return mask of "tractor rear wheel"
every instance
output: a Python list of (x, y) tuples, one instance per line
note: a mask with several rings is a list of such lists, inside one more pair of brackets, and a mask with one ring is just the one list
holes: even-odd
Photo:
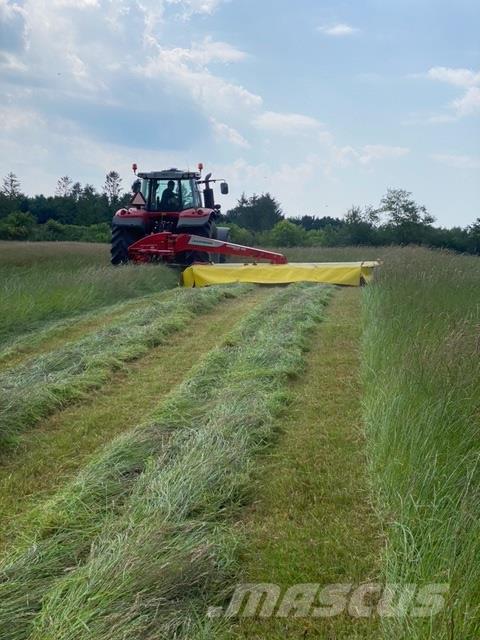
[(112, 229), (111, 252), (111, 264), (116, 265), (125, 264), (129, 262), (128, 247), (138, 239), (138, 235), (136, 234), (130, 229), (123, 228), (114, 226)]

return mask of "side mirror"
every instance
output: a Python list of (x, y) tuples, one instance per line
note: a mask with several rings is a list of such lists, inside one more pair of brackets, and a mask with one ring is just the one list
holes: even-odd
[(135, 194), (139, 192), (140, 192), (141, 187), (141, 183), (140, 179), (138, 179), (134, 181), (131, 188), (133, 193)]
[(214, 207), (215, 210), (220, 211), (221, 207), (221, 205), (219, 204), (215, 204)]
[(222, 182), (220, 185), (221, 194), (223, 195), (227, 195), (229, 192), (229, 188), (227, 183), (226, 182)]

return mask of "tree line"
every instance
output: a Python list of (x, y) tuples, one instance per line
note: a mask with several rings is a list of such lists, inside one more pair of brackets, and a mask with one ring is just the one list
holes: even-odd
[[(466, 227), (443, 228), (434, 226), (435, 219), (424, 206), (417, 203), (410, 192), (400, 189), (389, 189), (377, 206), (352, 206), (343, 217), (308, 215), (286, 218), (278, 201), (270, 193), (248, 196), (243, 194), (234, 207), (221, 216), (222, 223), (230, 227), (233, 240), (237, 243), (268, 246), (320, 246), (416, 244), (480, 254), (480, 217)], [(30, 197), (23, 194), (20, 182), (15, 174), (10, 173), (4, 178), (0, 192), (0, 239), (33, 240), (67, 240), (108, 242), (110, 238), (110, 224), (115, 211), (129, 202), (131, 194), (123, 191), (121, 178), (115, 170), (105, 175), (104, 185), (99, 192), (92, 184), (81, 185), (65, 175), (59, 179), (53, 196), (38, 195)]]
[(269, 194), (242, 196), (235, 207), (226, 213), (223, 219), (230, 227), (233, 240), (239, 243), (269, 246), (332, 246), (365, 245), (375, 246), (416, 244), (465, 252), (480, 254), (480, 217), (465, 228), (460, 227), (444, 228), (434, 226), (435, 219), (423, 205), (419, 205), (408, 191), (401, 189), (388, 189), (378, 206), (352, 206), (343, 217), (305, 215), (286, 219), (277, 200)]
[(65, 175), (59, 179), (53, 196), (36, 195), (30, 198), (23, 193), (19, 179), (14, 173), (10, 173), (4, 178), (0, 192), (0, 239), (31, 240), (67, 240), (109, 242), (110, 236), (110, 224), (115, 211), (129, 202), (131, 195), (123, 192), (121, 179), (117, 171), (111, 171), (106, 175), (104, 184), (100, 192), (91, 184), (82, 185)]

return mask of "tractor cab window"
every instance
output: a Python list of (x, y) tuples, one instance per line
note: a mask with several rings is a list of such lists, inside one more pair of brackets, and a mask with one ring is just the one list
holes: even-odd
[(179, 211), (182, 209), (181, 202), (181, 196), (179, 190), (179, 182), (174, 180), (151, 180), (151, 190), (150, 194), (152, 210), (169, 212), (170, 211)]
[(145, 179), (140, 180), (136, 180), (134, 184), (133, 186), (132, 184), (132, 190), (135, 194), (136, 190), (134, 187), (135, 187), (136, 183), (140, 183), (140, 191), (144, 197), (145, 201), (148, 202), (148, 200), (149, 180)]
[(192, 180), (181, 180), (180, 183), (182, 209), (197, 208), (201, 206), (200, 193), (199, 195), (197, 184)]
[(151, 210), (166, 212), (180, 211), (191, 208), (197, 208), (201, 206), (201, 201), (197, 186), (194, 180), (177, 180), (156, 179), (150, 180), (151, 188), (150, 198), (151, 206)]

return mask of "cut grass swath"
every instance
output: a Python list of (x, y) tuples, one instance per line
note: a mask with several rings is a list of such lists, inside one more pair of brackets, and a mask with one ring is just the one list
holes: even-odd
[(133, 424), (146, 423), (153, 412), (173, 389), (191, 375), (192, 368), (231, 331), (252, 309), (271, 295), (271, 289), (260, 287), (243, 296), (241, 306), (236, 298), (228, 299), (197, 317), (183, 329), (136, 361), (112, 377), (108, 382), (108, 394), (102, 388), (90, 394), (88, 401), (72, 405), (46, 419), (37, 428), (18, 437), (18, 446), (0, 467), (0, 557), (19, 534), (24, 535), (34, 524), (32, 510), (53, 495), (80, 471), (99, 450), (121, 434), (130, 430)]
[(0, 374), (0, 451), (15, 443), (15, 435), (27, 429), (57, 409), (82, 397), (90, 390), (104, 384), (113, 371), (127, 362), (143, 355), (150, 348), (161, 343), (171, 333), (179, 330), (196, 315), (209, 309), (224, 298), (237, 296), (252, 289), (248, 285), (226, 288), (213, 288), (191, 291), (180, 289), (166, 294), (166, 299), (153, 299), (147, 307), (135, 310), (112, 324), (109, 328), (96, 332), (45, 355), (41, 355)]
[(284, 405), (287, 378), (302, 369), (304, 348), (309, 330), (320, 317), (330, 289), (319, 286), (294, 286), (278, 291), (239, 325), (222, 348), (215, 349), (159, 410), (154, 422), (114, 442), (59, 499), (53, 502), (33, 543), (2, 566), (0, 631), (8, 628), (12, 640), (29, 637), (46, 639), (79, 638), (172, 637), (173, 632), (190, 638), (197, 624), (197, 614), (203, 615), (204, 599), (221, 589), (235, 562), (235, 539), (226, 523), (247, 497), (254, 453), (271, 439), (275, 415)]
[(89, 333), (97, 331), (106, 326), (111, 326), (119, 319), (128, 315), (132, 310), (146, 307), (151, 301), (161, 296), (164, 301), (168, 295), (164, 290), (156, 293), (107, 306), (103, 306), (68, 318), (46, 322), (38, 330), (19, 335), (4, 343), (0, 349), (0, 367), (4, 369), (11, 368), (32, 357), (57, 349), (65, 344), (75, 341)]

